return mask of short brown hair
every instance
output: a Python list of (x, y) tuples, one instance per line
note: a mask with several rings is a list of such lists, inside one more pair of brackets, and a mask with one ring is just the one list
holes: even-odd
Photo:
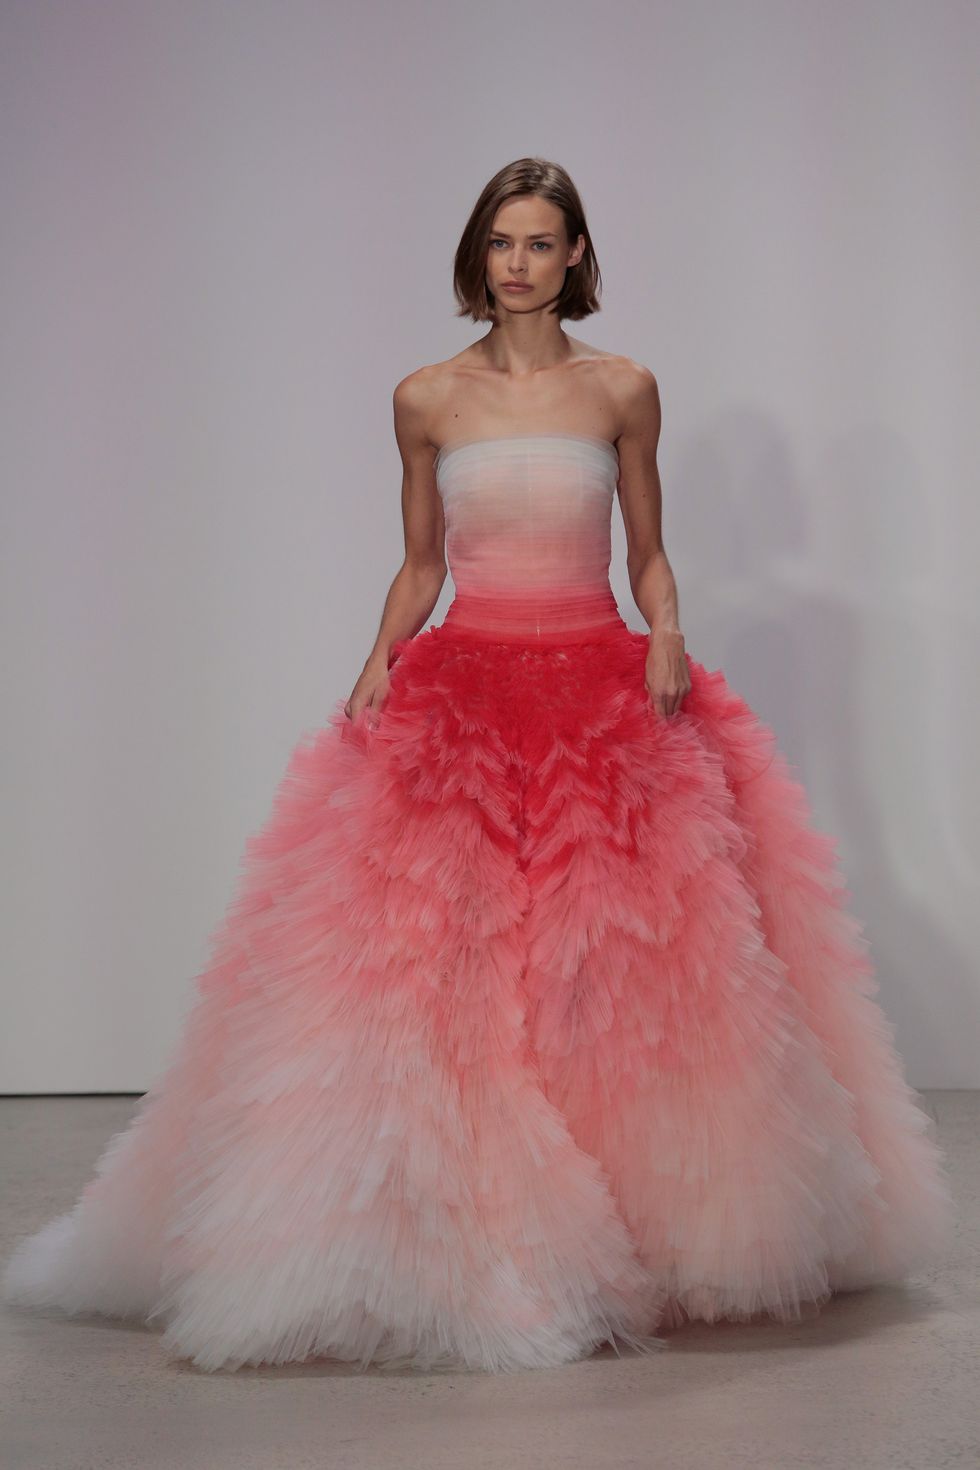
[(564, 167), (539, 157), (517, 159), (500, 170), (484, 187), (465, 226), (455, 254), (453, 289), (460, 306), (455, 314), (481, 321), (493, 319), (495, 298), (486, 286), (486, 263), (493, 222), (499, 208), (513, 196), (538, 195), (561, 209), (570, 244), (581, 234), (585, 237), (585, 250), (578, 264), (567, 269), (562, 291), (549, 309), (561, 319), (579, 320), (600, 310), (601, 276), (578, 192)]

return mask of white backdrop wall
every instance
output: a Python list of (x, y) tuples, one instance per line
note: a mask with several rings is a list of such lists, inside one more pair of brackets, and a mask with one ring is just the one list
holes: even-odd
[[(164, 1064), (190, 1003), (210, 932), (231, 897), (245, 838), (262, 824), (293, 744), (351, 689), (375, 635), (385, 592), (401, 558), (400, 463), (391, 428), (391, 389), (414, 367), (447, 357), (485, 330), (453, 318), (451, 256), (478, 189), (507, 160), (536, 153), (564, 163), (582, 190), (604, 279), (603, 312), (568, 331), (650, 365), (661, 387), (665, 542), (677, 576), (688, 651), (725, 674), (770, 724), (808, 788), (816, 824), (834, 835), (914, 1086), (977, 1086), (979, 881), (977, 589), (980, 350), (977, 311), (980, 8), (970, 0), (717, 3), (391, 3), (6, 3), (0, 14), (2, 229), (3, 944), (0, 1092), (144, 1091)], [(627, 622), (643, 629), (625, 578), (623, 529), (614, 509), (614, 584)]]

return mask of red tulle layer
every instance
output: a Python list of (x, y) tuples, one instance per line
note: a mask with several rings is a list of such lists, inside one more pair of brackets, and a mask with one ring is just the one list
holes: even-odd
[(721, 675), (689, 659), (692, 689), (676, 716), (658, 717), (645, 690), (646, 636), (594, 618), (566, 636), (492, 638), (452, 623), (395, 646), (385, 708), (348, 721), (339, 700), (327, 724), (298, 742), (264, 828), (249, 840), (237, 893), (217, 931), (175, 1059), (110, 1146), (76, 1207), (21, 1243), (3, 1277), (8, 1300), (157, 1321), (170, 1351), (208, 1369), (327, 1356), (356, 1362), (508, 1369), (570, 1361), (606, 1341), (653, 1349), (659, 1331), (690, 1318), (795, 1320), (837, 1291), (900, 1277), (935, 1254), (947, 1237), (951, 1201), (929, 1119), (906, 1084), (830, 839), (813, 828), (805, 795), (765, 727)]

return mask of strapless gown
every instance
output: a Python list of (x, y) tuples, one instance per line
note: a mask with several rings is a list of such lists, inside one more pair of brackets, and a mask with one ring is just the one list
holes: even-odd
[(420, 1368), (521, 1369), (570, 1362), (605, 1344), (658, 1354), (685, 1320), (800, 1320), (837, 1292), (900, 1279), (948, 1243), (952, 1196), (932, 1124), (907, 1082), (830, 838), (814, 829), (805, 794), (765, 726), (722, 676), (687, 656), (692, 688), (676, 716), (658, 717), (643, 686), (648, 634), (626, 627), (609, 584), (610, 519), (618, 472), (615, 447), (589, 435), (551, 433), (452, 443), (436, 459), (455, 595), (444, 620), (390, 650), (390, 694), (380, 713), (347, 720), (340, 697), (322, 727), (299, 738), (262, 829), (248, 839), (236, 888), (214, 933), (171, 1061), (106, 1148), (74, 1207), (18, 1242), (3, 1271), (3, 1297), (24, 1307), (125, 1318), (157, 1326), (166, 1353), (209, 1370), (319, 1358)]

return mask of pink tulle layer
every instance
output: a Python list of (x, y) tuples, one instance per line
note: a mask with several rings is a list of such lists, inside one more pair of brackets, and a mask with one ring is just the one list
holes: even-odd
[(677, 716), (657, 717), (643, 688), (647, 637), (619, 625), (562, 643), (489, 642), (443, 625), (396, 646), (384, 711), (349, 721), (339, 700), (326, 725), (299, 740), (264, 828), (248, 841), (237, 892), (217, 930), (175, 1058), (107, 1148), (76, 1206), (19, 1243), (2, 1277), (8, 1302), (156, 1322), (169, 1352), (208, 1370), (327, 1357), (358, 1363), (507, 1370), (569, 1362), (604, 1344), (659, 1351), (659, 1332), (689, 1319), (797, 1319), (836, 1292), (900, 1278), (934, 1256), (948, 1241), (952, 1200), (930, 1121), (906, 1083), (858, 924), (850, 914), (831, 839), (813, 829), (806, 798), (766, 728), (719, 673), (688, 659), (693, 688)]

